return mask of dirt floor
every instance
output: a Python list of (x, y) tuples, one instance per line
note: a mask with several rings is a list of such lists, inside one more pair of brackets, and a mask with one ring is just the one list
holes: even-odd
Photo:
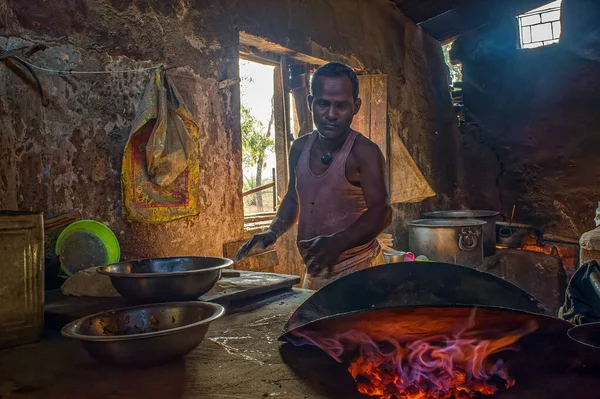
[(72, 398), (107, 399), (155, 398), (165, 399), (194, 398), (259, 398), (270, 397), (293, 398), (329, 398), (326, 392), (302, 379), (282, 358), (278, 337), (291, 314), (313, 292), (301, 290), (296, 290), (272, 299), (264, 306), (229, 315), (212, 324), (206, 339), (190, 354), (180, 361), (155, 368), (144, 370), (132, 370), (105, 366), (91, 359), (79, 344), (62, 338), (54, 331), (50, 331), (42, 341), (36, 344), (22, 346), (0, 352), (0, 398), (21, 399), (29, 398), (60, 399)]

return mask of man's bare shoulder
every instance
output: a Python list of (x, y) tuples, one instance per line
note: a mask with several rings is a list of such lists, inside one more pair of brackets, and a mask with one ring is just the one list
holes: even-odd
[(356, 138), (352, 151), (353, 155), (355, 155), (360, 161), (365, 160), (365, 161), (372, 160), (379, 157), (383, 158), (383, 154), (381, 150), (378, 145), (360, 133)]
[(295, 139), (292, 143), (291, 151), (292, 150), (302, 150), (311, 135), (312, 134), (305, 134)]
[(293, 141), (290, 150), (290, 162), (294, 165), (296, 164), (308, 140), (310, 136), (310, 134), (306, 134), (298, 138)]

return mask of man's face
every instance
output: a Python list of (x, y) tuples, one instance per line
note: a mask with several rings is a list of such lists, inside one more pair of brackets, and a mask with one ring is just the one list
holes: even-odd
[(347, 76), (335, 77), (320, 76), (315, 82), (314, 93), (308, 97), (309, 105), (313, 115), (313, 120), (320, 134), (326, 138), (336, 138), (341, 136), (349, 130), (354, 116), (359, 111), (361, 104), (361, 99), (354, 100), (353, 95), (353, 89), (351, 80)]

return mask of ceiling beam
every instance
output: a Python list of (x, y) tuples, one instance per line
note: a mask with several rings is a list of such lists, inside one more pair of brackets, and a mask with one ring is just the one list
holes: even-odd
[(467, 33), (508, 17), (514, 17), (527, 11), (548, 3), (550, 0), (487, 0), (483, 2), (480, 0), (462, 0), (460, 5), (454, 9), (450, 9), (445, 12), (419, 24), (425, 31), (438, 40), (443, 42), (456, 37), (462, 34)]
[(449, 10), (458, 7), (465, 0), (394, 0), (395, 4), (403, 11), (403, 13), (417, 24), (428, 20)]

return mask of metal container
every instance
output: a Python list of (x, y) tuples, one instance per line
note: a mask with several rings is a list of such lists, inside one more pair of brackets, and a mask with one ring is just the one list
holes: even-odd
[(34, 342), (40, 339), (43, 329), (44, 277), (43, 269), (44, 251), (43, 214), (6, 211), (0, 211), (0, 258), (2, 262), (0, 268), (0, 349), (17, 345)]
[(186, 355), (198, 346), (205, 336), (211, 322), (221, 317), (225, 311), (221, 305), (202, 302), (175, 302), (139, 306), (107, 311), (84, 317), (65, 326), (61, 331), (62, 335), (68, 338), (81, 341), (87, 352), (98, 361), (111, 364), (138, 366), (142, 367), (159, 365)]
[(141, 303), (195, 300), (212, 289), (221, 276), (221, 270), (233, 264), (232, 260), (219, 257), (175, 257), (171, 258), (163, 258), (145, 259), (127, 262), (123, 262), (97, 268), (98, 273), (109, 276), (114, 287), (123, 297)]
[(409, 249), (415, 256), (424, 255), (434, 261), (473, 267), (480, 265), (483, 261), (482, 230), (486, 222), (472, 219), (423, 219), (408, 222), (409, 230)]
[(484, 256), (490, 256), (495, 254), (496, 250), (496, 227), (495, 222), (500, 213), (495, 211), (481, 210), (451, 210), (447, 211), (439, 211), (426, 213), (422, 216), (426, 218), (451, 219), (474, 219), (483, 221), (486, 223), (483, 227), (483, 250)]
[(594, 322), (592, 323), (584, 324), (576, 326), (572, 328), (568, 331), (568, 336), (575, 341), (579, 343), (595, 349), (600, 349), (600, 322)]
[(527, 242), (529, 237), (535, 236), (535, 231), (531, 225), (520, 224), (504, 222), (496, 222), (497, 243), (508, 248), (522, 248)]
[(404, 262), (406, 254), (406, 253), (398, 251), (394, 251), (396, 252), (384, 252), (384, 257), (386, 265), (387, 264), (393, 263)]

